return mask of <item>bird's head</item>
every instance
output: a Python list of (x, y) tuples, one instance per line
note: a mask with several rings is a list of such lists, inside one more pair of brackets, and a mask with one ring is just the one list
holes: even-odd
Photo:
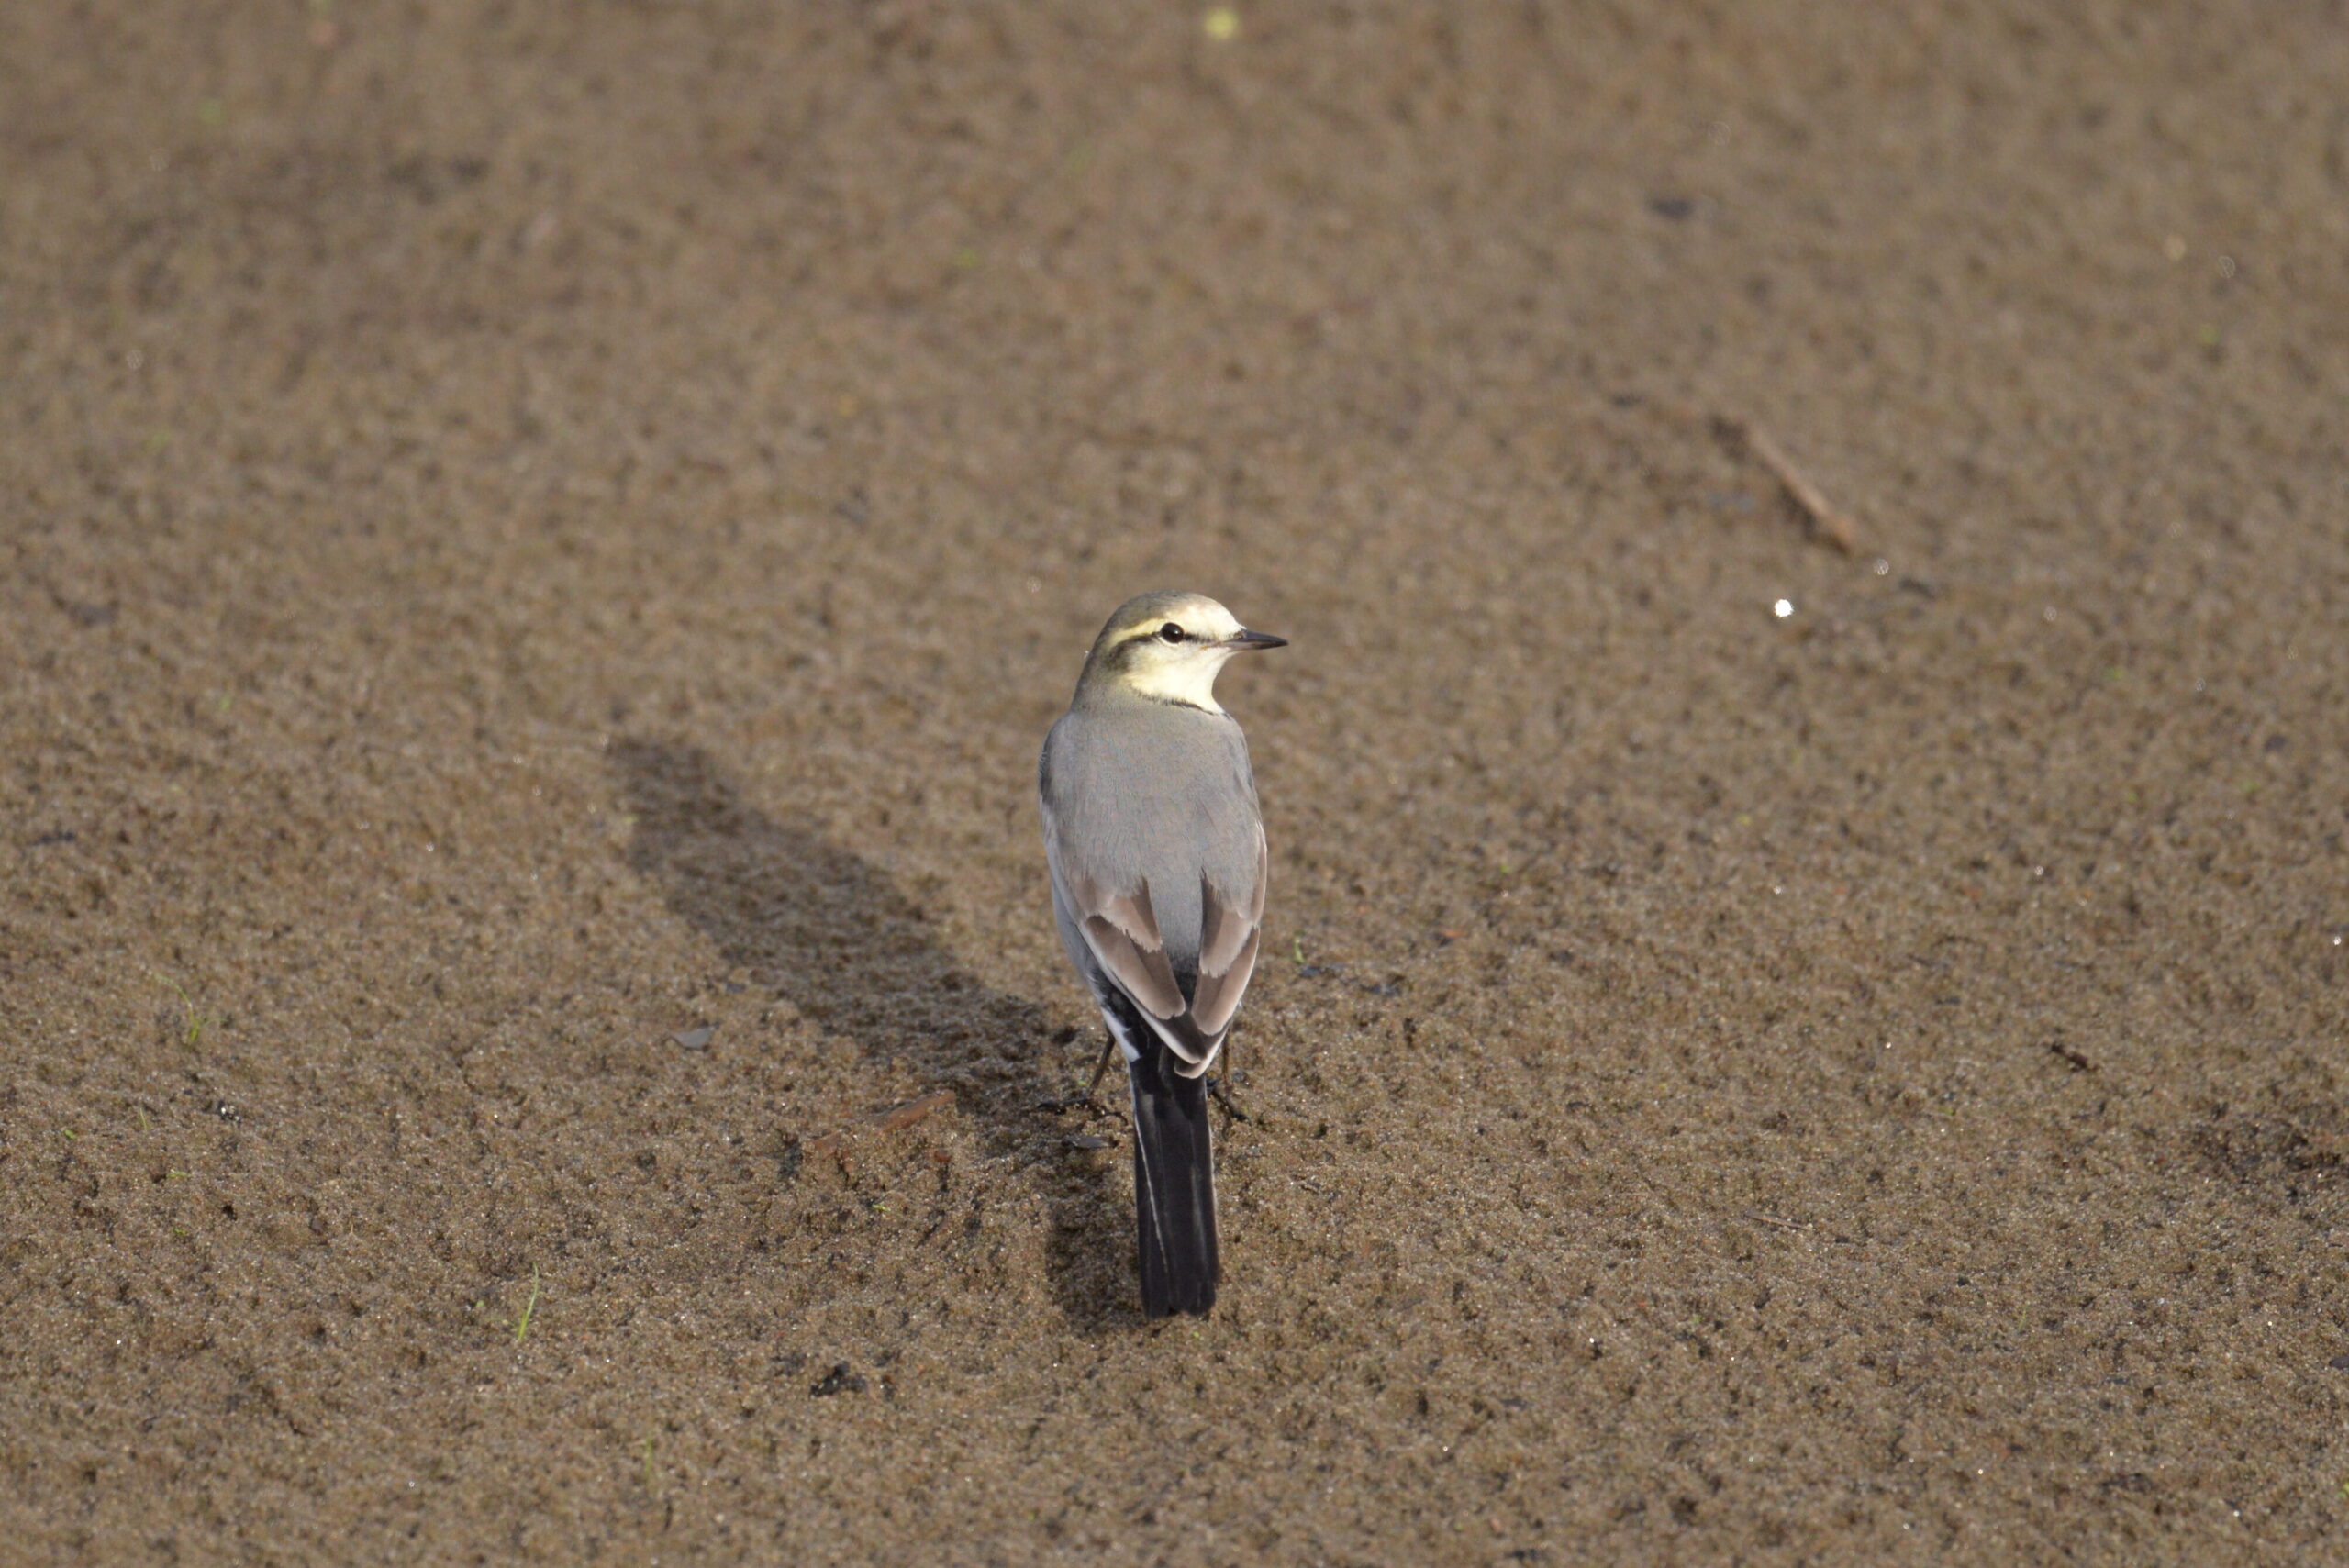
[(1286, 646), (1286, 639), (1245, 628), (1221, 604), (1197, 593), (1156, 592), (1131, 598), (1113, 614), (1095, 641), (1080, 684), (1080, 691), (1107, 689), (1221, 712), (1213, 695), (1213, 682), (1226, 662), (1239, 652)]

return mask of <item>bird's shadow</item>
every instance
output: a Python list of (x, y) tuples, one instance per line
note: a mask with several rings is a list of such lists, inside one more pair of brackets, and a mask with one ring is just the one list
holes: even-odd
[(631, 868), (660, 890), (670, 908), (716, 945), (725, 961), (833, 1036), (853, 1042), (867, 1057), (901, 1065), (930, 1087), (952, 1090), (958, 1108), (977, 1126), (991, 1155), (1010, 1155), (1044, 1186), (1050, 1222), (1045, 1264), (1056, 1300), (1072, 1323), (1088, 1332), (1142, 1319), (1132, 1299), (1132, 1221), (1104, 1158), (1072, 1158), (1054, 1113), (1067, 1031), (1055, 1033), (1042, 1006), (981, 984), (936, 941), (922, 909), (879, 868), (829, 841), (808, 823), (774, 817), (749, 803), (720, 764), (700, 747), (633, 739), (615, 743), (608, 755), (635, 826), (626, 856)]

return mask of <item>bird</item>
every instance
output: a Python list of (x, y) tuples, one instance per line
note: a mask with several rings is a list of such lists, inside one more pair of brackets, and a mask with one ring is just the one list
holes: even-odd
[(1141, 1296), (1146, 1318), (1209, 1312), (1221, 1277), (1207, 1078), (1220, 1056), (1256, 961), (1266, 891), (1268, 851), (1244, 734), (1213, 695), (1217, 675), (1235, 654), (1286, 646), (1286, 639), (1247, 628), (1221, 604), (1197, 593), (1160, 591), (1134, 596), (1112, 614), (1089, 650), (1069, 707), (1050, 730), (1040, 759), (1039, 790), (1055, 921), (1071, 962), (1097, 1005), (1109, 1032), (1101, 1067), (1114, 1047), (1124, 1057), (1130, 1094)]

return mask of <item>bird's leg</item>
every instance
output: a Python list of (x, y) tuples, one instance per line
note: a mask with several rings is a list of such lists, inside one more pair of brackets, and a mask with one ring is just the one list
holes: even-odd
[(1095, 1093), (1101, 1079), (1106, 1073), (1117, 1046), (1115, 1034), (1107, 1034), (1103, 1050), (1084, 1095), (1085, 1104), (1091, 1105), (1094, 1101)]
[(1238, 1122), (1248, 1122), (1252, 1118), (1239, 1107), (1230, 1094), (1230, 1085), (1236, 1080), (1237, 1073), (1233, 1064), (1233, 1041), (1227, 1038), (1222, 1050), (1223, 1073), (1208, 1081), (1208, 1092), (1230, 1118)]

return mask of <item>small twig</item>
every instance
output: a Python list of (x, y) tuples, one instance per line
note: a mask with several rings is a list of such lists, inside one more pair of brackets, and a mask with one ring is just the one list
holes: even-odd
[(1811, 1229), (1809, 1225), (1787, 1219), (1754, 1209), (1749, 1208), (1743, 1211), (1745, 1218), (1790, 1231), (1804, 1232)]
[(1834, 506), (1762, 428), (1750, 420), (1720, 414), (1708, 419), (1697, 407), (1675, 399), (1648, 399), (1637, 395), (1625, 395), (1616, 400), (1620, 406), (1635, 406), (1644, 402), (1670, 418), (1692, 425), (1708, 424), (1718, 438), (1737, 444), (1767, 469), (1801, 511), (1815, 534), (1825, 538), (1844, 554), (1857, 554), (1859, 550), (1859, 527), (1853, 516)]
[(938, 1091), (863, 1118), (850, 1126), (814, 1140), (807, 1147), (819, 1153), (841, 1154), (859, 1135), (869, 1131), (886, 1132), (901, 1129), (953, 1103), (952, 1091)]
[(902, 1104), (879, 1114), (872, 1119), (876, 1130), (892, 1131), (908, 1126), (953, 1103), (954, 1095), (951, 1091), (939, 1091)]
[(1724, 417), (1716, 421), (1718, 427), (1735, 438), (1775, 477), (1805, 515), (1814, 530), (1846, 554), (1856, 554), (1859, 550), (1857, 523), (1850, 515), (1835, 507), (1763, 429), (1750, 421)]

